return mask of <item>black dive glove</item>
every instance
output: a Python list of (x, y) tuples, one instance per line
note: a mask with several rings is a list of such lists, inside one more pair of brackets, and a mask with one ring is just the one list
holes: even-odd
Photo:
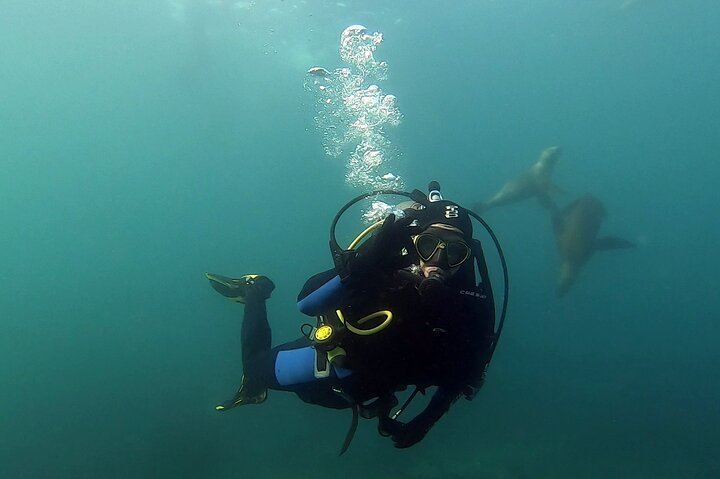
[(457, 399), (459, 395), (454, 388), (450, 389), (445, 389), (441, 387), (436, 391), (427, 407), (417, 416), (407, 423), (403, 423), (394, 419), (388, 418), (383, 418), (379, 421), (378, 428), (378, 432), (384, 436), (390, 436), (393, 441), (396, 448), (408, 448), (420, 442), (439, 419), (448, 411), (450, 407)]
[(415, 418), (408, 423), (403, 423), (393, 419), (389, 419), (383, 423), (382, 428), (379, 432), (381, 435), (390, 436), (396, 448), (408, 448), (416, 444), (422, 440), (434, 424), (434, 421), (419, 416)]
[(411, 256), (402, 254), (402, 249), (406, 248), (409, 252), (412, 245), (411, 236), (415, 234), (416, 226), (410, 226), (414, 219), (410, 217), (401, 218), (397, 220), (394, 214), (390, 214), (385, 220), (377, 232), (367, 243), (362, 245), (355, 256), (349, 262), (349, 279), (354, 280), (363, 279), (375, 275), (397, 270), (409, 265)]

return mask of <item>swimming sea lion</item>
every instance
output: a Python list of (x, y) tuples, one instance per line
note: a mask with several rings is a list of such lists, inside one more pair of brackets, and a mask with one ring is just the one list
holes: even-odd
[(561, 153), (561, 148), (557, 145), (544, 150), (535, 163), (528, 171), (519, 177), (509, 181), (488, 201), (475, 204), (473, 210), (479, 213), (494, 207), (514, 203), (534, 196), (544, 206), (549, 208), (553, 204), (549, 194), (553, 191), (559, 191), (558, 187), (552, 184), (551, 177), (554, 167)]
[(564, 295), (575, 281), (581, 268), (592, 256), (596, 251), (631, 248), (634, 244), (622, 238), (611, 236), (597, 238), (601, 225), (606, 216), (606, 211), (601, 201), (590, 195), (585, 195), (572, 203), (562, 210), (556, 211), (553, 215), (553, 225), (557, 246), (562, 263), (557, 290), (558, 297)]

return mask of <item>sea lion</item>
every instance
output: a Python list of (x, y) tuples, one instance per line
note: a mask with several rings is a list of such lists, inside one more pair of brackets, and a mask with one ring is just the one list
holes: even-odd
[(552, 201), (549, 194), (554, 191), (559, 191), (559, 188), (552, 183), (551, 178), (553, 170), (562, 150), (559, 146), (553, 146), (544, 150), (530, 169), (522, 175), (505, 183), (502, 187), (492, 198), (485, 202), (478, 202), (473, 206), (473, 210), (479, 213), (484, 212), (493, 207), (514, 203), (534, 196), (544, 206), (548, 208), (552, 207)]
[(552, 218), (556, 242), (561, 261), (561, 267), (557, 289), (558, 296), (564, 295), (575, 281), (581, 268), (592, 256), (595, 252), (604, 250), (632, 248), (635, 244), (622, 238), (611, 236), (597, 238), (602, 223), (606, 217), (606, 211), (600, 200), (590, 195), (586, 195), (577, 199), (562, 210), (555, 211)]

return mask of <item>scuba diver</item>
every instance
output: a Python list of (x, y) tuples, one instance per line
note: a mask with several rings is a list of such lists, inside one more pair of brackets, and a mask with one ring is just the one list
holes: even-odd
[[(331, 249), (336, 268), (315, 275), (307, 281), (298, 297), (298, 308), (303, 313), (317, 318), (316, 325), (306, 324), (301, 328), (304, 337), (275, 347), (271, 346), (271, 330), (267, 321), (266, 302), (274, 288), (273, 282), (263, 275), (249, 275), (233, 278), (207, 273), (211, 285), (222, 295), (245, 305), (241, 334), (243, 377), (235, 397), (215, 407), (219, 411), (266, 401), (268, 389), (294, 392), (305, 402), (336, 409), (352, 409), (353, 421), (340, 453), (347, 451), (360, 417), (378, 419), (378, 433), (389, 436), (397, 448), (407, 448), (419, 442), (460, 396), (473, 399), (484, 382), (487, 368), (501, 331), (507, 300), (507, 274), (503, 257), (493, 233), (477, 215), (442, 197), (437, 182), (432, 182), (429, 196), (416, 189), (412, 194), (387, 190), (362, 195), (349, 203), (338, 213), (331, 227)], [(340, 249), (335, 238), (335, 227), (339, 218), (352, 204), (378, 193), (400, 194), (411, 198), (409, 205), (366, 229), (347, 250)], [(499, 250), (505, 276), (505, 292), (502, 315), (496, 330), (494, 297), (480, 241), (473, 239), (472, 215), (488, 229)], [(399, 422), (398, 417), (415, 395), (431, 387), (437, 388), (424, 410), (408, 422)], [(396, 393), (415, 385), (415, 390), (401, 408), (392, 411), (399, 404)]]

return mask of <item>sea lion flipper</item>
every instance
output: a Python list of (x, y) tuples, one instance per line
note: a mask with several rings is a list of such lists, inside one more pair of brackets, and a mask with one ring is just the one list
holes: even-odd
[(632, 248), (636, 247), (636, 244), (622, 238), (614, 236), (608, 236), (596, 239), (595, 244), (595, 251), (601, 251), (617, 249), (625, 249)]

